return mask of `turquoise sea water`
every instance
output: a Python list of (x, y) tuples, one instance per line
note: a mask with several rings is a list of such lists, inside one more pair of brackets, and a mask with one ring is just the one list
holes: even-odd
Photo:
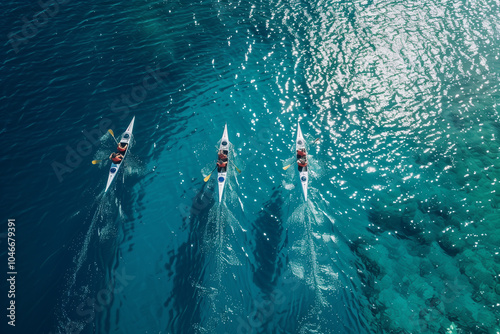
[[(500, 333), (500, 214), (499, 106), (500, 4), (495, 1), (422, 2), (246, 1), (157, 1), (51, 2), (41, 15), (41, 4), (9, 1), (1, 14), (3, 24), (1, 171), (3, 196), (0, 247), (2, 266), (7, 265), (7, 219), (16, 218), (16, 328), (1, 322), (3, 333)], [(112, 188), (104, 193), (109, 164), (106, 158), (116, 145), (106, 129), (119, 136), (136, 115), (132, 149)], [(219, 205), (215, 175), (206, 184), (202, 179), (213, 170), (218, 142), (227, 122), (231, 146), (230, 158), (242, 172), (230, 166), (223, 201)], [(304, 202), (295, 165), (284, 172), (283, 167), (293, 162), (297, 124), (299, 118), (310, 152), (309, 200)], [(8, 306), (6, 279), (2, 279), (2, 305)], [(105, 161), (92, 166), (94, 158)]]

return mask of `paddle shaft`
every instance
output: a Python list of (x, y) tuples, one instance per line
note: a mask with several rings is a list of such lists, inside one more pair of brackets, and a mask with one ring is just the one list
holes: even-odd
[(119, 145), (118, 141), (116, 139), (112, 130), (110, 128), (108, 131), (112, 136), (116, 143)]
[(241, 175), (241, 171), (234, 163), (233, 161), (232, 163), (235, 167), (239, 174), (240, 173)]
[(207, 182), (208, 181), (210, 177), (213, 172), (213, 170), (214, 172), (216, 168), (217, 170), (217, 165), (210, 173), (208, 176), (204, 178), (204, 182)]

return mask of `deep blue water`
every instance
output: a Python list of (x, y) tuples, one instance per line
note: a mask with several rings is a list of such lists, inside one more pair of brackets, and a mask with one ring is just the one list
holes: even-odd
[[(500, 5), (497, 1), (391, 2), (361, 1), (207, 1), (154, 1), (48, 2), (45, 13), (38, 2), (8, 1), (2, 9), (2, 67), (1, 180), (2, 188), (0, 244), (2, 275), (3, 333), (500, 333), (500, 166), (499, 145)], [(119, 137), (135, 114), (136, 119), (131, 150), (110, 191), (104, 193), (109, 164), (107, 157), (116, 145), (106, 128)], [(206, 184), (202, 179), (212, 171), (225, 122), (228, 126), (232, 160), (242, 172), (230, 165), (223, 202), (219, 204), (214, 174)], [(16, 327), (7, 325), (7, 219), (16, 219)], [(304, 202), (295, 166), (283, 171), (283, 167), (293, 162), (298, 119), (309, 145), (310, 167), (309, 201)]]

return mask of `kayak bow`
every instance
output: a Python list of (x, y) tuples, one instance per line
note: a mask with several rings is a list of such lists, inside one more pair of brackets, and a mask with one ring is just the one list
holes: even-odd
[(133, 128), (135, 119), (135, 115), (128, 127), (122, 135), (120, 142), (120, 143), (124, 143), (129, 144), (124, 154), (123, 153), (123, 158), (121, 162), (118, 164), (112, 163), (110, 169), (109, 173), (106, 187), (105, 192), (107, 191), (114, 179), (120, 168), (120, 167), (124, 162), (124, 160), (130, 148), (130, 142), (132, 135)]

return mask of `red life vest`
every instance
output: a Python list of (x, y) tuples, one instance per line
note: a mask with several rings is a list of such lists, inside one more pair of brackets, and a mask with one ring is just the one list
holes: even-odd
[(227, 162), (219, 162), (221, 161), (217, 162), (217, 166), (221, 168), (222, 168), (227, 166)]
[(124, 148), (119, 145), (118, 145), (117, 149), (118, 151), (123, 153), (124, 152), (126, 151), (126, 147)]
[(306, 152), (300, 151), (302, 150), (297, 150), (297, 155), (300, 156), (306, 156)]
[(219, 159), (223, 160), (227, 159), (227, 155), (223, 154), (224, 153), (219, 153), (218, 156)]
[(303, 163), (302, 164), (299, 160), (298, 162), (298, 166), (302, 167), (306, 167), (307, 166), (307, 162)]
[(122, 159), (122, 157), (118, 156), (114, 156), (116, 157), (111, 158), (112, 162), (117, 163), (115, 164), (121, 163)]

